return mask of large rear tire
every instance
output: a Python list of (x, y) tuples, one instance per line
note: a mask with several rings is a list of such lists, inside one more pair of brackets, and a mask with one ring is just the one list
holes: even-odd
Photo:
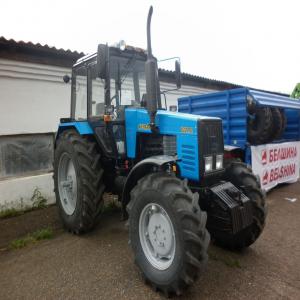
[(141, 179), (131, 192), (131, 200), (127, 207), (129, 215), (129, 233), (131, 245), (134, 253), (136, 263), (143, 274), (146, 281), (150, 283), (155, 290), (161, 290), (165, 295), (175, 294), (179, 295), (196, 280), (200, 272), (203, 268), (207, 260), (207, 250), (210, 238), (206, 228), (206, 213), (200, 210), (197, 193), (192, 193), (188, 187), (186, 182), (166, 173), (160, 172), (147, 175)]
[(282, 119), (282, 115), (280, 109), (276, 108), (273, 108), (271, 109), (272, 113), (272, 131), (268, 142), (271, 142), (280, 138), (282, 134), (284, 126), (284, 120)]
[(103, 182), (103, 171), (100, 160), (100, 155), (94, 142), (85, 137), (81, 136), (74, 130), (67, 130), (62, 133), (57, 142), (54, 157), (54, 185), (57, 202), (61, 218), (65, 227), (73, 233), (78, 234), (90, 231), (95, 225), (99, 219), (103, 204), (102, 196), (105, 188)]
[(272, 133), (270, 137), (269, 142), (271, 142), (275, 140), (281, 139), (285, 130), (286, 126), (286, 122), (287, 122), (285, 113), (283, 109), (277, 108), (272, 108), (272, 129)]
[(278, 135), (279, 140), (281, 138), (282, 138), (286, 128), (287, 120), (286, 115), (284, 109), (279, 109), (280, 111), (282, 122), (282, 126), (281, 131)]
[(248, 119), (247, 129), (248, 133), (248, 139), (249, 143), (255, 145), (267, 143), (270, 139), (270, 138), (272, 131), (272, 113), (270, 108), (261, 108), (259, 107), (254, 109), (252, 118)]
[[(253, 221), (251, 225), (234, 235), (229, 233), (225, 233), (220, 230), (220, 232), (209, 232), (217, 244), (225, 248), (239, 250), (249, 246), (256, 241), (262, 232), (264, 227), (267, 213), (267, 207), (265, 201), (265, 196), (261, 189), (259, 180), (252, 172), (251, 168), (241, 162), (232, 162), (226, 169), (224, 179), (225, 181), (229, 181), (242, 191), (250, 200), (252, 204)], [(230, 218), (229, 214), (227, 218)]]

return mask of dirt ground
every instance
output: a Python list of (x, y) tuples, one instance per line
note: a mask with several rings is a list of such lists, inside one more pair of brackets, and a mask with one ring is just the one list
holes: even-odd
[[(59, 220), (56, 207), (49, 208), (28, 213), (21, 216), (0, 221), (0, 299), (7, 299), (164, 299), (163, 295), (156, 293), (148, 286), (144, 284), (138, 271), (134, 264), (130, 247), (128, 243), (128, 233), (124, 222), (120, 222), (120, 212), (106, 212), (95, 231), (80, 237), (69, 234), (63, 231)], [(254, 245), (242, 253), (234, 253), (223, 250), (211, 244), (209, 250), (210, 259), (206, 271), (198, 281), (181, 299), (300, 299), (300, 183), (291, 185), (281, 186), (268, 194), (269, 213), (266, 227), (262, 235)], [(28, 246), (20, 250), (4, 250), (10, 241), (27, 233), (48, 226), (54, 228), (55, 234), (53, 239)], [(297, 202), (292, 202), (284, 198), (297, 198)]]

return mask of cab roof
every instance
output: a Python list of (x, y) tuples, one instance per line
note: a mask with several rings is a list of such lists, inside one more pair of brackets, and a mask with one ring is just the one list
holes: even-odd
[[(138, 55), (141, 60), (145, 60), (147, 57), (146, 51), (143, 49), (131, 46), (127, 46), (126, 45), (125, 50), (118, 49), (120, 48), (114, 46), (110, 46), (110, 54), (112, 55), (119, 56), (121, 55), (126, 57), (126, 56), (130, 57), (134, 54)], [(86, 62), (93, 60), (97, 55), (97, 53), (92, 53), (94, 54), (88, 54), (82, 57), (77, 60), (73, 67), (76, 67), (77, 65), (81, 65), (85, 63)]]

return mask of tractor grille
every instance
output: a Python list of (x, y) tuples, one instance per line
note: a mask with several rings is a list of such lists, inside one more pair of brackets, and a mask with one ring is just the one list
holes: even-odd
[(139, 137), (139, 154), (140, 158), (146, 158), (151, 156), (160, 155), (168, 155), (173, 156), (177, 155), (177, 147), (176, 136), (166, 135), (140, 134)]
[(196, 167), (195, 164), (196, 156), (195, 152), (196, 145), (189, 145), (183, 144), (182, 147), (181, 152), (182, 150), (182, 168), (188, 171), (194, 172)]
[(164, 155), (168, 155), (172, 156), (177, 155), (177, 147), (176, 136), (166, 135), (164, 135), (163, 138), (163, 153)]
[(204, 156), (213, 156), (214, 166), (215, 169), (215, 160), (216, 154), (223, 154), (224, 150), (223, 132), (222, 121), (217, 119), (203, 119), (198, 121), (198, 135), (199, 153), (200, 171), (200, 175), (204, 175)]

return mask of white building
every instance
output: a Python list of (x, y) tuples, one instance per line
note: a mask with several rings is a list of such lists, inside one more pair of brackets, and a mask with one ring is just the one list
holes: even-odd
[[(37, 191), (46, 198), (49, 204), (55, 202), (52, 175), (53, 145), (56, 132), (60, 117), (69, 117), (70, 111), (70, 86), (62, 81), (63, 75), (70, 74), (73, 63), (84, 54), (35, 44), (8, 40), (2, 37), (0, 41), (0, 146), (0, 211), (10, 208), (22, 208), (33, 205), (33, 196)], [(197, 94), (236, 87), (235, 85), (186, 74), (183, 74), (183, 85), (180, 90), (167, 95), (168, 105), (177, 105), (177, 98), (186, 95)], [(168, 71), (160, 70), (161, 90), (174, 87), (174, 74)]]

